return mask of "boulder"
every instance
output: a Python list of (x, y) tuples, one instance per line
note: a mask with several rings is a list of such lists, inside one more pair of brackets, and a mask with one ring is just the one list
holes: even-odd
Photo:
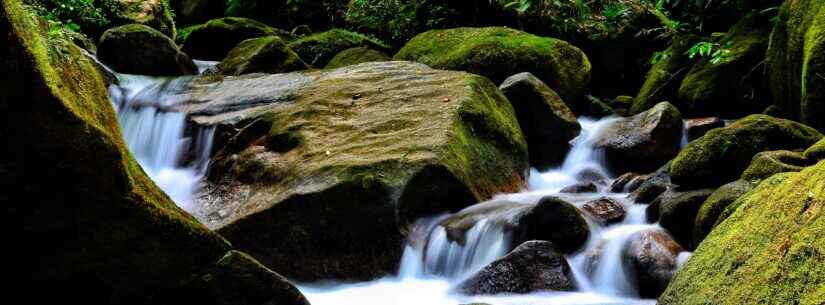
[(224, 59), (232, 49), (242, 42), (248, 39), (269, 36), (278, 36), (288, 42), (295, 38), (289, 33), (273, 28), (254, 20), (244, 18), (232, 17), (215, 19), (203, 24), (191, 27), (186, 29), (186, 34), (182, 41), (182, 50), (197, 60), (219, 61)]
[(561, 164), (564, 160), (571, 147), (570, 142), (581, 132), (581, 127), (573, 113), (555, 92), (543, 82), (529, 72), (523, 72), (507, 78), (499, 87), (514, 107), (520, 126), (527, 139), (531, 165), (542, 170)]
[(268, 73), (272, 74), (289, 72), (309, 69), (309, 66), (301, 60), (295, 52), (286, 46), (282, 39), (276, 36), (266, 36), (268, 37), (255, 38), (247, 40), (243, 42), (233, 49), (221, 63), (217, 65), (217, 70), (224, 75), (238, 75), (252, 73)]
[(594, 193), (598, 191), (598, 187), (595, 183), (591, 182), (583, 182), (579, 183), (565, 187), (560, 190), (560, 193), (573, 193), (577, 194), (582, 193)]
[(595, 147), (604, 151), (607, 160), (614, 172), (618, 173), (635, 172), (647, 172), (655, 170), (677, 155), (679, 151), (683, 132), (683, 122), (679, 110), (670, 104), (664, 102), (647, 111), (636, 115), (632, 117), (619, 119), (610, 124), (598, 137)]
[(816, 161), (805, 158), (800, 152), (795, 152), (783, 150), (777, 151), (767, 151), (759, 153), (754, 156), (749, 166), (742, 174), (741, 179), (755, 183), (757, 183), (775, 174), (786, 172), (797, 172), (808, 166), (814, 165)]
[(626, 211), (623, 205), (615, 199), (607, 197), (603, 197), (598, 199), (587, 202), (582, 209), (587, 212), (603, 224), (613, 224), (622, 222), (626, 216)]
[(806, 158), (813, 160), (820, 160), (825, 159), (825, 139), (822, 139), (804, 151), (803, 156)]
[(159, 31), (168, 37), (174, 39), (176, 36), (176, 29), (173, 17), (174, 13), (170, 7), (168, 1), (160, 0), (111, 0), (104, 3), (99, 4), (105, 15), (109, 16), (112, 26), (137, 23), (151, 27)]
[(825, 129), (825, 103), (821, 102), (825, 99), (825, 65), (825, 35), (822, 34), (825, 29), (825, 2), (817, 0), (786, 1), (780, 8), (775, 29), (772, 34), (766, 62), (768, 83), (773, 97), (773, 101), (782, 111), (784, 115), (821, 130)]
[[(77, 300), (95, 304), (179, 304), (180, 299), (195, 299), (201, 296), (187, 293), (186, 288), (193, 278), (225, 263), (224, 257), (238, 255), (224, 239), (208, 229), (176, 205), (145, 174), (124, 143), (113, 106), (107, 93), (108, 82), (94, 59), (60, 33), (51, 32), (49, 23), (30, 14), (30, 10), (19, 0), (1, 0), (0, 5), (0, 32), (4, 33), (5, 44), (0, 53), (2, 88), (0, 92), (0, 129), (7, 131), (3, 140), (15, 145), (0, 145), (0, 202), (4, 203), (0, 209), (7, 217), (7, 243), (15, 248), (5, 254), (11, 263), (3, 271), (15, 280), (6, 285), (11, 298), (25, 300), (34, 304), (54, 304)], [(280, 304), (305, 305), (295, 287), (285, 281), (280, 281), (278, 287), (249, 282), (235, 283), (222, 278), (213, 280), (216, 286), (233, 285), (240, 290)], [(215, 291), (213, 295), (233, 304), (252, 304), (235, 295)], [(271, 271), (259, 265), (251, 265), (247, 271), (275, 275)], [(224, 304), (210, 299), (199, 304)], [(49, 287), (49, 293), (31, 293)], [(280, 298), (289, 294), (292, 299)]]
[(741, 20), (722, 37), (717, 41), (727, 53), (721, 57), (721, 62), (713, 62), (711, 56), (704, 56), (692, 67), (682, 82), (678, 92), (682, 112), (686, 115), (693, 116), (704, 116), (713, 115), (727, 117), (740, 117), (750, 114), (761, 112), (765, 107), (764, 102), (769, 100), (767, 90), (763, 90), (762, 70), (760, 67), (764, 61), (769, 38), (773, 23), (769, 21), (770, 17), (755, 11)]
[(571, 291), (575, 289), (575, 281), (570, 267), (566, 259), (551, 242), (543, 241), (529, 241), (522, 244), (507, 255), (489, 264), (476, 274), (459, 284), (456, 288), (457, 292), (467, 295), (523, 294), (544, 291)]
[(604, 118), (604, 117), (616, 115), (615, 110), (606, 102), (600, 98), (588, 94), (582, 99), (578, 99), (577, 103), (573, 103), (571, 106), (574, 111), (582, 116), (597, 118)]
[(306, 0), (302, 1), (290, 0), (227, 0), (225, 15), (227, 16), (251, 18), (280, 28), (289, 29), (305, 26), (318, 30), (322, 30), (344, 25), (349, 0)]
[(684, 250), (669, 234), (659, 229), (648, 229), (634, 234), (630, 236), (622, 251), (622, 259), (632, 272), (635, 283), (641, 297), (655, 299), (665, 290), (678, 268), (678, 254)]
[(701, 242), (713, 229), (717, 224), (724, 220), (721, 216), (724, 210), (735, 201), (744, 195), (755, 187), (754, 183), (744, 180), (738, 180), (724, 185), (720, 187), (709, 196), (701, 206), (695, 220), (693, 234), (693, 248), (697, 247)]
[(457, 28), (445, 30), (433, 30), (418, 35), (408, 43), (394, 56), (394, 60), (405, 60), (421, 62), (437, 69), (465, 71), (490, 78), (494, 82), (499, 83), (516, 73), (529, 72), (543, 81), (560, 95), (563, 101), (572, 101), (579, 97), (590, 81), (590, 63), (583, 52), (567, 42), (553, 38), (541, 37), (505, 27), (487, 27), (485, 28)]
[(825, 217), (825, 191), (825, 161), (797, 173), (786, 173), (773, 176), (736, 201), (740, 205), (726, 220), (717, 225), (693, 253), (691, 257), (675, 276), (666, 290), (658, 300), (659, 305), (690, 304), (715, 304), (722, 305), (766, 303), (775, 304), (820, 304), (825, 302), (825, 264), (821, 264), (825, 258)]
[(176, 76), (197, 74), (198, 70), (192, 59), (180, 50), (173, 40), (156, 30), (144, 25), (130, 24), (107, 30), (103, 35), (98, 46), (98, 58), (111, 68), (118, 72), (123, 73), (156, 76)]
[(371, 37), (361, 34), (341, 29), (334, 29), (300, 38), (287, 45), (296, 52), (304, 61), (313, 66), (321, 68), (325, 66), (339, 53), (346, 50), (357, 47), (366, 47), (377, 50), (384, 51), (389, 51), (389, 46), (383, 42)]
[(689, 142), (697, 139), (703, 136), (708, 132), (713, 129), (725, 127), (725, 121), (717, 117), (710, 117), (706, 118), (689, 119), (685, 120), (685, 128), (687, 136)]
[(630, 172), (623, 174), (617, 178), (612, 182), (610, 187), (610, 191), (616, 193), (621, 193), (632, 192), (639, 188), (640, 185), (647, 179), (647, 175), (641, 175), (637, 173)]
[(407, 224), (421, 217), (460, 209), (500, 193), (515, 192), (523, 188), (528, 164), (527, 147), (510, 103), (488, 79), (466, 73), (434, 70), (420, 64), (407, 62), (379, 62), (361, 64), (340, 69), (268, 75), (260, 74), (218, 78), (207, 76), (196, 79), (183, 94), (189, 102), (171, 108), (190, 114), (191, 121), (203, 125), (216, 125), (215, 154), (208, 180), (212, 186), (201, 196), (202, 220), (241, 249), (290, 278), (303, 281), (330, 279), (366, 280), (394, 272), (400, 259)]
[(761, 115), (752, 115), (739, 120), (724, 128), (720, 128), (710, 131), (704, 136), (687, 145), (672, 162), (670, 171), (673, 183), (687, 189), (709, 187), (715, 187), (736, 180), (747, 167), (754, 155), (762, 151), (786, 149), (790, 150), (807, 148), (822, 138), (822, 134), (810, 127), (792, 121)]
[(212, 19), (222, 17), (224, 12), (226, 3), (226, 0), (169, 0), (169, 4), (173, 11), (177, 24), (187, 25), (204, 23)]
[(690, 249), (693, 241), (692, 235), (696, 218), (703, 204), (715, 190), (708, 189), (689, 191), (675, 191), (671, 189), (663, 193), (648, 206), (647, 211), (648, 220), (652, 222), (659, 221), (660, 225), (664, 228), (684, 247)]
[(325, 69), (332, 69), (369, 62), (373, 62), (390, 61), (392, 58), (384, 52), (371, 49), (367, 47), (355, 47), (340, 52), (332, 58), (326, 66)]
[(628, 114), (637, 114), (645, 111), (653, 107), (663, 101), (676, 101), (680, 85), (687, 74), (691, 66), (696, 61), (688, 57), (686, 53), (696, 42), (700, 41), (700, 37), (693, 35), (680, 35), (673, 38), (670, 46), (661, 53), (659, 61), (654, 64), (646, 74), (644, 83), (637, 94)]

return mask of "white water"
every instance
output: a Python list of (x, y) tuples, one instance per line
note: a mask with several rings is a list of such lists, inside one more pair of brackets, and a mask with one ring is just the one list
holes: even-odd
[[(182, 208), (191, 213), (195, 212), (193, 195), (197, 190), (208, 167), (214, 128), (200, 128), (187, 136), (187, 119), (185, 114), (164, 110), (183, 100), (174, 94), (188, 82), (190, 78), (179, 78), (169, 79), (130, 75), (118, 75), (119, 85), (110, 87), (110, 95), (117, 110), (122, 131), (126, 142), (131, 151), (144, 170), (163, 191)], [(184, 165), (187, 154), (192, 154), (191, 161)]]

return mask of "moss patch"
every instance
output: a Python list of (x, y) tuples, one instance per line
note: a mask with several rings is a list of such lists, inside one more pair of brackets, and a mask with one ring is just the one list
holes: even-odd
[(818, 142), (809, 148), (803, 153), (804, 157), (809, 159), (816, 160), (820, 160), (825, 159), (825, 139), (823, 139)]
[(182, 45), (183, 51), (190, 55), (195, 59), (202, 60), (220, 61), (234, 48), (243, 41), (248, 39), (269, 36), (277, 36), (288, 42), (295, 38), (290, 33), (268, 26), (260, 22), (250, 19), (234, 17), (227, 17), (212, 20), (204, 24), (186, 28)]
[(389, 46), (385, 43), (374, 38), (361, 34), (341, 29), (334, 29), (301, 38), (290, 43), (289, 47), (293, 49), (304, 61), (313, 66), (318, 67), (323, 67), (328, 64), (331, 59), (340, 52), (355, 47), (367, 47), (384, 51), (388, 50)]
[(259, 72), (264, 73), (282, 73), (308, 69), (308, 65), (301, 60), (296, 53), (286, 46), (282, 39), (276, 36), (269, 36), (260, 38), (250, 39), (243, 42), (233, 49), (221, 63), (217, 67), (221, 74), (228, 75), (236, 75)]
[(392, 59), (389, 55), (381, 51), (375, 50), (365, 47), (358, 47), (349, 49), (340, 52), (332, 58), (325, 68), (330, 69), (338, 68), (357, 64), (369, 62), (388, 61)]

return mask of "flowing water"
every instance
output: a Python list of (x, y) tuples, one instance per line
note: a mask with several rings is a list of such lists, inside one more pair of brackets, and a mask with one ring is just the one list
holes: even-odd
[[(365, 283), (338, 283), (332, 282), (300, 284), (299, 288), (314, 305), (356, 304), (361, 305), (454, 305), (470, 303), (484, 303), (505, 305), (544, 304), (655, 304), (654, 300), (639, 300), (637, 288), (625, 270), (621, 253), (630, 236), (643, 230), (660, 229), (658, 225), (645, 223), (645, 207), (626, 200), (627, 194), (609, 193), (606, 186), (600, 186), (599, 192), (587, 194), (559, 194), (562, 188), (578, 183), (587, 177), (611, 177), (602, 154), (593, 148), (596, 136), (615, 119), (596, 120), (580, 119), (583, 129), (563, 164), (558, 168), (543, 172), (531, 171), (528, 189), (520, 193), (499, 195), (495, 198), (531, 205), (546, 195), (558, 195), (579, 207), (587, 201), (605, 196), (614, 198), (625, 206), (628, 215), (623, 222), (605, 227), (590, 220), (591, 237), (583, 249), (567, 258), (572, 268), (577, 288), (576, 292), (545, 292), (520, 295), (488, 296), (464, 296), (451, 292), (454, 286), (511, 249), (509, 234), (499, 221), (484, 219), (479, 221), (466, 233), (464, 246), (449, 240), (446, 231), (438, 224), (446, 215), (419, 220), (412, 229), (397, 275)], [(188, 123), (185, 115), (170, 110), (172, 105), (182, 102), (184, 98), (175, 94), (188, 84), (191, 78), (156, 78), (128, 75), (117, 75), (121, 84), (110, 89), (127, 144), (148, 175), (179, 205), (191, 213), (197, 214), (193, 198), (208, 168), (214, 127), (198, 127)], [(202, 71), (215, 63), (202, 62), (198, 64)], [(593, 269), (593, 254), (597, 250), (600, 254)], [(680, 261), (685, 261), (688, 255), (680, 255)]]

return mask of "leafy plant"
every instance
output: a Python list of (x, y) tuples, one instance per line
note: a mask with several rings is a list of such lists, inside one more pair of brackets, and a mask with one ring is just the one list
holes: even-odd
[(97, 4), (96, 0), (31, 0), (31, 5), (46, 19), (52, 24), (53, 28), (65, 28), (73, 31), (78, 32), (85, 26), (90, 26), (101, 27), (106, 25), (109, 21), (105, 16), (104, 12)]
[(660, 62), (668, 59), (671, 58), (672, 54), (670, 52), (666, 51), (658, 51), (660, 52), (656, 52), (651, 56), (650, 63), (652, 65), (658, 64)]
[(722, 44), (705, 41), (701, 41), (692, 46), (685, 54), (689, 56), (692, 59), (698, 56), (709, 57), (712, 64), (720, 64), (728, 61), (730, 52), (729, 48), (731, 43), (729, 42), (723, 46)]

